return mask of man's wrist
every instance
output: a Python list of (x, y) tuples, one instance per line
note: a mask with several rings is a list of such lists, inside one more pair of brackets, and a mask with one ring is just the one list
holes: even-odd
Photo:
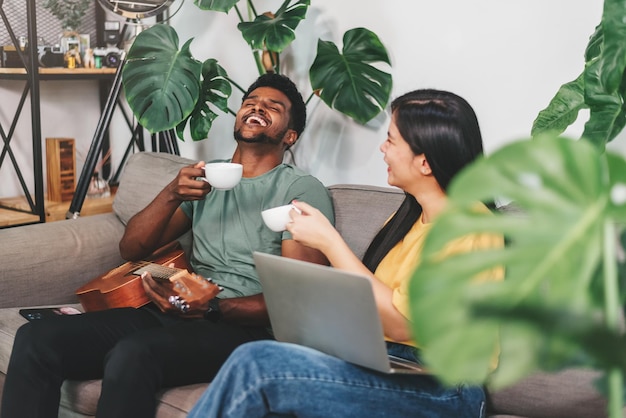
[(208, 321), (216, 322), (222, 319), (222, 313), (219, 305), (220, 299), (218, 298), (214, 298), (209, 301), (209, 308), (205, 312), (203, 316), (205, 320), (210, 320)]

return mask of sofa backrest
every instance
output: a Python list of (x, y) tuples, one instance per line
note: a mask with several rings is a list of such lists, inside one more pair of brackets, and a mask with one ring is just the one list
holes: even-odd
[[(396, 189), (373, 186), (340, 184), (329, 187), (335, 209), (336, 224), (337, 228), (356, 255), (361, 258), (375, 234), (389, 216), (397, 209), (404, 197), (403, 193)], [(132, 155), (126, 165), (113, 204), (113, 210), (124, 225), (133, 215), (144, 208), (177, 174), (181, 167), (195, 163), (192, 160), (167, 153), (140, 152)]]
[(347, 184), (339, 184), (328, 187), (332, 197), (335, 211), (336, 227), (355, 254), (361, 259), (375, 235), (385, 222), (400, 205), (405, 195), (398, 189), (365, 185)]
[(132, 216), (147, 206), (162, 189), (174, 179), (182, 167), (195, 163), (195, 161), (171, 154), (151, 152), (138, 152), (130, 156), (124, 168), (120, 183), (113, 202), (113, 211), (125, 226)]

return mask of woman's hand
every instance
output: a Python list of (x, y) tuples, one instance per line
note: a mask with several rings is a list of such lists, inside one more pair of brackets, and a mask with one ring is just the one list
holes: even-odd
[(286, 228), (292, 234), (293, 239), (309, 247), (319, 250), (327, 256), (332, 251), (332, 247), (335, 243), (344, 242), (340, 235), (330, 222), (319, 210), (304, 202), (294, 201), (291, 203), (301, 211), (301, 214), (292, 209), (290, 213), (291, 219)]

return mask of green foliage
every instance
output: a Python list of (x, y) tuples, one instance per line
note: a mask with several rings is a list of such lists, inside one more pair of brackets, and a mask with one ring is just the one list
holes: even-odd
[(367, 29), (358, 28), (345, 32), (343, 40), (343, 53), (339, 53), (337, 47), (331, 42), (318, 40), (318, 54), (310, 70), (311, 83), (314, 90), (319, 90), (321, 99), (329, 106), (351, 117), (361, 123), (365, 123), (384, 110), (390, 94), (392, 83), (391, 76), (369, 64), (379, 62), (390, 64), (385, 48), (375, 34)]
[[(414, 332), (423, 349), (425, 362), (448, 384), (462, 381), (500, 386), (511, 383), (537, 369), (553, 370), (572, 365), (583, 365), (626, 373), (626, 339), (616, 323), (625, 295), (613, 271), (617, 265), (615, 243), (626, 222), (626, 159), (609, 153), (604, 154), (588, 142), (555, 137), (513, 143), (471, 165), (454, 179), (449, 190), (449, 203), (446, 211), (435, 220), (424, 246), (422, 262), (415, 272), (410, 286), (411, 304)], [(436, 256), (446, 244), (459, 237), (474, 233), (496, 233), (506, 237), (506, 248), (458, 255), (441, 260)], [(495, 197), (513, 202), (517, 210), (501, 211), (495, 214), (476, 212), (473, 208), (476, 201), (490, 201)], [(505, 267), (506, 276), (503, 282), (472, 283), (470, 279), (477, 274), (498, 266)], [(494, 373), (490, 373), (495, 346), (499, 346), (499, 365)]]
[(192, 57), (189, 48), (191, 40), (187, 41), (179, 52), (178, 47), (178, 37), (174, 29), (165, 25), (158, 25), (156, 30), (142, 31), (142, 41), (134, 43), (128, 54), (127, 60), (122, 73), (126, 98), (140, 124), (150, 127), (151, 132), (157, 132), (173, 128), (191, 115), (201, 90), (199, 79), (203, 64)]
[[(206, 138), (219, 111), (234, 113), (226, 104), (234, 87), (244, 92), (227, 74), (215, 59), (209, 59), (201, 65), (189, 53), (189, 42), (178, 52), (178, 39), (173, 30), (156, 25), (137, 36), (130, 50), (123, 76), (123, 82), (130, 106), (142, 125), (152, 133), (175, 128), (180, 139), (188, 123), (193, 141)], [(317, 55), (309, 73), (312, 89), (328, 106), (363, 124), (368, 122), (385, 109), (390, 96), (392, 81), (391, 75), (374, 66), (391, 64), (387, 52), (377, 35), (366, 29), (358, 28), (345, 32), (343, 40), (343, 53), (331, 42), (319, 40)], [(252, 18), (245, 20), (237, 7), (239, 0), (194, 0), (194, 4), (203, 10), (227, 13), (234, 8), (240, 19), (238, 26), (242, 36), (251, 49), (260, 74), (270, 71), (280, 73), (280, 53), (294, 41), (297, 26), (305, 17), (311, 0), (285, 0), (275, 13), (256, 14), (252, 1), (245, 2)], [(168, 43), (163, 46), (154, 45), (155, 39), (165, 39)], [(177, 109), (171, 109), (181, 96), (184, 100)], [(172, 64), (165, 69), (168, 60)]]
[(92, 0), (47, 0), (43, 3), (43, 7), (49, 10), (55, 17), (61, 21), (64, 29), (78, 30), (80, 26), (82, 19), (89, 7), (93, 4)]
[[(228, 80), (226, 71), (218, 65), (216, 60), (208, 59), (202, 64), (202, 87), (200, 93), (200, 98), (196, 103), (194, 110), (189, 119), (192, 138), (206, 138), (211, 128), (213, 122), (218, 115), (209, 108), (209, 102), (223, 112), (228, 112), (227, 98), (232, 94), (232, 88)], [(177, 134), (182, 139), (186, 120), (177, 125)]]
[(194, 4), (197, 5), (200, 9), (205, 10), (219, 11), (220, 12), (228, 13), (229, 10), (234, 7), (239, 0), (194, 0)]
[(266, 14), (260, 15), (252, 22), (242, 22), (237, 25), (247, 43), (255, 50), (262, 50), (266, 48), (270, 51), (277, 52), (282, 52), (295, 38), (295, 30), (301, 20), (305, 18), (308, 7), (310, 4), (310, 0), (302, 0), (290, 6), (288, 1), (283, 4), (273, 16)]
[(626, 4), (620, 0), (605, 0), (602, 20), (591, 37), (586, 50), (584, 70), (576, 80), (562, 86), (546, 108), (540, 112), (534, 123), (532, 130), (533, 138), (550, 130), (560, 134), (577, 119), (579, 110), (589, 108), (590, 114), (582, 136), (588, 139), (602, 149), (621, 132), (626, 124), (626, 109), (623, 104), (626, 93), (626, 41), (626, 18)]

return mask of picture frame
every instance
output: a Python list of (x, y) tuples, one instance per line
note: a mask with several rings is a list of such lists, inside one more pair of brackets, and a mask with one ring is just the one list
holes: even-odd
[(80, 52), (83, 56), (87, 50), (90, 49), (90, 34), (80, 34), (79, 37), (79, 42)]
[(61, 40), (61, 48), (63, 53), (67, 53), (69, 51), (73, 49), (76, 49), (80, 51), (80, 42), (79, 38), (75, 37), (62, 37)]

